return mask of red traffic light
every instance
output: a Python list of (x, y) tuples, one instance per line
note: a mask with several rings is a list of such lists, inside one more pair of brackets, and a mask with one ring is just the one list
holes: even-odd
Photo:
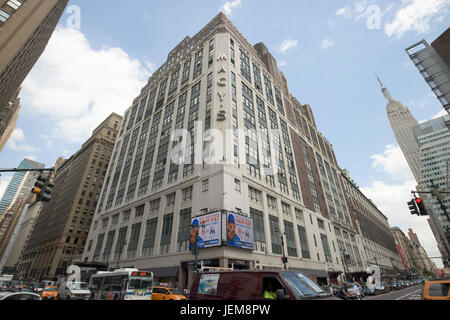
[(419, 198), (416, 198), (415, 200), (417, 204), (421, 204), (422, 202), (423, 201)]

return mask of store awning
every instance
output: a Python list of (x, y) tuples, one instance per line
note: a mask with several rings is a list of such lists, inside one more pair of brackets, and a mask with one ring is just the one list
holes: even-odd
[(173, 278), (171, 277), (178, 278), (179, 268), (178, 266), (174, 266), (175, 267), (150, 268), (148, 269), (143, 269), (143, 271), (146, 271), (153, 272), (153, 276), (156, 278)]

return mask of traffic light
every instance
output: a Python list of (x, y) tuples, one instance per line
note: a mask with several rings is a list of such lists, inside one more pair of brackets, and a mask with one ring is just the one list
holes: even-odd
[(286, 257), (282, 257), (281, 259), (283, 263), (288, 263), (288, 258)]
[(419, 210), (419, 215), (422, 216), (428, 216), (428, 213), (425, 207), (423, 200), (419, 198), (416, 198), (415, 201)]
[(40, 175), (37, 180), (33, 189), (32, 188), (32, 193), (37, 195), (37, 202), (50, 202), (52, 189), (55, 185), (49, 181), (49, 179), (41, 175)]
[(43, 190), (45, 186), (46, 180), (43, 176), (40, 175), (37, 180), (34, 186), (34, 187), (31, 192), (34, 194), (38, 195), (38, 197), (39, 197)]
[(47, 180), (46, 186), (45, 187), (43, 191), (42, 200), (40, 201), (45, 202), (50, 202), (51, 198), (51, 192), (53, 191), (54, 185), (54, 184)]
[(409, 209), (411, 213), (411, 215), (416, 215), (420, 216), (419, 210), (417, 204), (416, 199), (414, 199), (409, 202), (408, 203)]

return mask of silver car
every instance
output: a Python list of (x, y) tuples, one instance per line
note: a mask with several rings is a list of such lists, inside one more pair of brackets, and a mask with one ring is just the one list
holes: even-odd
[(33, 301), (42, 300), (41, 296), (37, 294), (33, 293), (25, 292), (0, 292), (0, 300), (11, 301)]

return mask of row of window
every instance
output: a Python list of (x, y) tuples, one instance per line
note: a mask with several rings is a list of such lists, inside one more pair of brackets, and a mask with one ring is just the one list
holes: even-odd
[(22, 2), (17, 0), (8, 0), (0, 9), (0, 26), (8, 20), (15, 11), (19, 9), (22, 4), (23, 1)]
[[(297, 224), (297, 232), (300, 244), (301, 256), (298, 252), (295, 240), (295, 235), (294, 224), (283, 219), (284, 227), (283, 231), (280, 229), (278, 217), (269, 215), (270, 236), (272, 245), (271, 252), (274, 254), (283, 254), (282, 242), (284, 238), (287, 249), (287, 255), (293, 257), (301, 257), (305, 259), (311, 259), (310, 247), (305, 227)], [(264, 213), (254, 208), (250, 208), (250, 215), (253, 220), (254, 230), (254, 238), (256, 250), (262, 252), (267, 252), (266, 243), (264, 221)], [(327, 235), (321, 233), (322, 248), (326, 262), (333, 262), (331, 252)], [(315, 248), (319, 248), (317, 239), (314, 233), (313, 237)], [(320, 253), (317, 251), (317, 260), (321, 261)], [(334, 241), (332, 242), (335, 253), (336, 251)], [(339, 263), (338, 259), (336, 262)]]
[[(99, 234), (93, 255), (95, 260), (101, 256), (102, 247), (103, 249), (103, 261), (107, 261), (111, 253), (114, 253), (115, 258), (122, 254), (126, 246), (126, 258), (134, 258), (137, 254), (139, 240), (143, 234), (142, 243), (142, 255), (145, 256), (155, 255), (154, 251), (158, 221), (158, 216), (147, 220), (145, 226), (145, 234), (142, 221), (131, 225), (129, 237), (127, 239), (128, 226), (124, 226), (117, 230), (110, 230), (107, 235), (106, 233)], [(187, 208), (180, 211), (180, 220), (177, 239), (178, 245), (178, 251), (186, 251), (190, 248), (188, 247), (191, 224), (191, 208)], [(174, 213), (164, 214), (160, 242), (160, 254), (164, 254), (169, 252), (171, 240), (174, 217)], [(92, 251), (93, 240), (90, 240), (87, 248), (87, 252)], [(118, 234), (114, 251), (112, 251), (115, 235), (118, 230)], [(105, 234), (107, 237), (103, 248), (103, 243), (105, 239)]]

